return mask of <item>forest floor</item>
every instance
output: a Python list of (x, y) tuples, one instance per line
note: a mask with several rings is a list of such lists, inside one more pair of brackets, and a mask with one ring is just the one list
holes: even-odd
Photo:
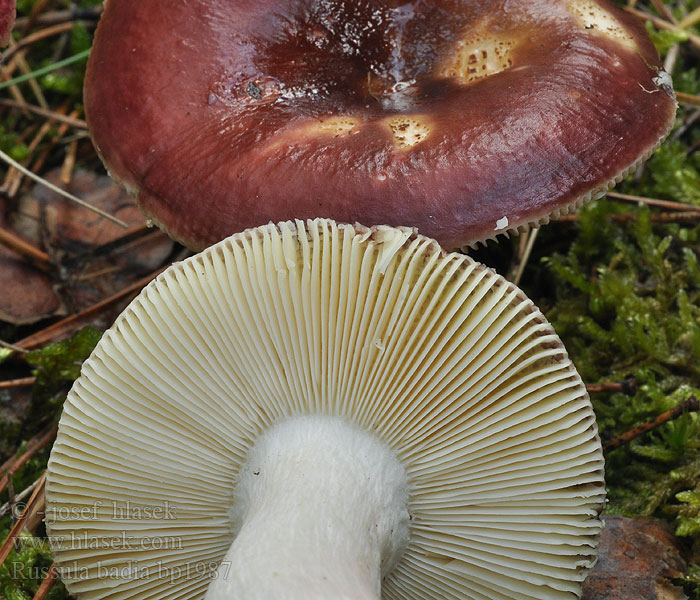
[[(518, 283), (553, 323), (589, 390), (606, 452), (607, 514), (654, 517), (666, 523), (683, 553), (687, 570), (674, 576), (674, 582), (688, 597), (700, 600), (700, 268), (700, 15), (697, 0), (631, 0), (617, 3), (645, 23), (673, 80), (679, 103), (676, 126), (655, 155), (605, 197), (526, 235), (485, 245), (470, 254)], [(78, 206), (14, 168), (0, 163), (0, 600), (61, 599), (69, 597), (56, 572), (42, 522), (44, 476), (62, 403), (84, 360), (124, 306), (167, 265), (190, 254), (157, 229), (148, 228), (132, 199), (108, 178), (91, 143), (82, 108), (82, 79), (102, 3), (92, 0), (19, 0), (14, 39), (0, 61), (0, 149), (32, 172), (124, 221), (125, 228)]]

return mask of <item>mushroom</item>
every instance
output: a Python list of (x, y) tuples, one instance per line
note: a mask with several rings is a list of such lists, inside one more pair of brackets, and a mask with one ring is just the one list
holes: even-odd
[(0, 0), (0, 46), (5, 46), (10, 43), (11, 33), (15, 22), (16, 14), (16, 0)]
[(358, 599), (561, 600), (581, 597), (581, 583), (595, 561), (604, 495), (602, 452), (590, 400), (563, 346), (538, 309), (513, 284), (462, 254), (442, 252), (437, 243), (406, 228), (350, 226), (322, 219), (266, 225), (237, 234), (172, 267), (145, 288), (105, 334), (69, 394), (50, 459), (47, 486), (47, 526), (56, 563), (69, 591), (81, 599)]
[(141, 208), (152, 221), (191, 248), (200, 249), (231, 234), (270, 221), (323, 216), (346, 222), (413, 226), (448, 248), (462, 247), (542, 223), (604, 193), (652, 153), (673, 124), (676, 105), (668, 74), (661, 69), (656, 51), (642, 26), (605, 0), (439, 0), (424, 2), (325, 0), (225, 2), (221, 0), (109, 0), (99, 25), (86, 75), (85, 108), (94, 143), (111, 174), (138, 197)]

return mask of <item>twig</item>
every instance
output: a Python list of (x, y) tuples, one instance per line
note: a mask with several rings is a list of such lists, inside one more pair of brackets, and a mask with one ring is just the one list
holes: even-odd
[(676, 26), (678, 23), (670, 9), (664, 4), (663, 0), (651, 0), (651, 4), (655, 7), (661, 16)]
[(0, 105), (6, 106), (12, 108), (16, 108), (25, 111), (29, 111), (52, 120), (64, 123), (74, 128), (78, 129), (87, 130), (87, 124), (85, 120), (76, 118), (56, 112), (50, 110), (46, 110), (42, 108), (25, 102), (21, 102), (7, 99), (0, 99)]
[(636, 381), (633, 379), (629, 379), (621, 382), (604, 382), (597, 384), (586, 384), (586, 389), (589, 393), (610, 392), (621, 392), (628, 395), (634, 395), (637, 388)]
[(23, 75), (11, 79), (11, 80), (0, 83), (0, 89), (4, 89), (4, 88), (31, 80), (53, 71), (77, 62), (80, 62), (88, 57), (91, 49), (87, 49), (65, 59)]
[(700, 404), (694, 396), (690, 396), (689, 398), (670, 410), (663, 413), (652, 420), (636, 427), (626, 432), (619, 436), (612, 438), (603, 445), (603, 450), (606, 454), (618, 448), (623, 445), (671, 420), (675, 419), (685, 413), (692, 412), (697, 412), (700, 408)]
[[(53, 148), (66, 134), (69, 128), (67, 124), (63, 123), (58, 126), (56, 135), (52, 136), (48, 143), (39, 155), (28, 168), (34, 173), (39, 173), (42, 169)], [(8, 189), (7, 193), (9, 198), (14, 198), (18, 192), (23, 181), (21, 173), (15, 171), (17, 175)], [(71, 112), (69, 116), (76, 119), (80, 111), (76, 109)], [(47, 128), (47, 133), (51, 129), (49, 125), (52, 121), (46, 121), (42, 129)], [(64, 106), (60, 107), (59, 110), (67, 110), (68, 106), (68, 101)], [(32, 151), (38, 147), (38, 143), (35, 147), (33, 143), (29, 146)]]
[(17, 470), (23, 466), (38, 452), (54, 439), (56, 435), (58, 426), (53, 424), (49, 429), (42, 432), (39, 436), (34, 438), (28, 442), (26, 452), (13, 460), (12, 459), (3, 465), (5, 471), (0, 479), (0, 494), (7, 487), (9, 482)]
[(33, 596), (33, 600), (44, 600), (48, 593), (55, 583), (57, 579), (58, 575), (55, 563), (52, 563), (44, 579), (41, 584), (37, 590), (36, 594)]
[(663, 65), (663, 69), (668, 73), (673, 73), (680, 53), (680, 44), (675, 42), (669, 49), (664, 60)]
[(43, 499), (44, 487), (46, 476), (46, 470), (33, 492), (28, 502), (21, 515), (12, 528), (8, 536), (5, 540), (0, 548), (0, 567), (3, 564), (11, 552), (28, 518), (30, 517), (37, 506)]
[(699, 150), (700, 150), (700, 140), (696, 141), (692, 146), (690, 146), (686, 152), (686, 156), (690, 156)]
[(164, 236), (165, 234), (160, 230), (144, 225), (117, 238), (105, 243), (91, 248), (86, 252), (63, 260), (61, 264), (63, 268), (74, 268), (82, 263), (87, 259), (93, 260), (97, 258), (108, 256), (125, 251), (127, 249), (143, 242), (145, 238), (151, 238), (155, 236)]
[(0, 226), (0, 244), (8, 248), (17, 254), (29, 260), (35, 266), (43, 271), (47, 271), (51, 269), (51, 260), (48, 254), (37, 248), (12, 232)]
[(62, 183), (67, 186), (71, 183), (74, 167), (75, 167), (78, 142), (77, 140), (73, 140), (69, 145), (61, 168), (60, 177)]
[[(700, 212), (675, 212), (673, 213), (665, 213), (651, 214), (650, 218), (652, 222), (668, 223), (669, 222), (694, 222), (700, 219)], [(635, 221), (639, 216), (635, 213), (614, 213), (607, 216), (614, 221), (624, 222)], [(578, 214), (570, 214), (558, 217), (551, 220), (552, 223), (575, 222), (581, 219)]]
[(89, 323), (93, 318), (129, 296), (138, 292), (154, 278), (163, 271), (165, 267), (163, 267), (127, 287), (119, 292), (79, 313), (70, 316), (54, 324), (19, 341), (18, 345), (27, 350), (33, 349), (55, 340), (60, 337), (68, 334)]
[[(56, 428), (56, 425), (51, 425), (36, 435), (26, 444), (25, 451), (26, 452), (34, 448), (38, 444), (42, 443), (44, 436)], [(5, 473), (21, 455), (19, 451), (0, 466), (0, 473)]]
[(24, 37), (5, 51), (0, 60), (0, 64), (7, 64), (12, 57), (19, 51), (32, 44), (43, 39), (69, 31), (73, 28), (73, 23), (69, 22), (67, 23), (62, 23), (51, 26)]
[(689, 94), (677, 91), (676, 93), (676, 97), (679, 103), (693, 107), (700, 107), (700, 96), (694, 95)]
[[(17, 66), (16, 62), (12, 62), (5, 66), (0, 65), (0, 75), (4, 81), (9, 82), (12, 78), (12, 73)], [(14, 97), (16, 101), (24, 103), (26, 102), (23, 96), (22, 92), (18, 86), (14, 85), (10, 85), (10, 94)]]
[(89, 131), (85, 130), (76, 131), (76, 132), (69, 136), (65, 136), (61, 141), (64, 145), (70, 143), (75, 140), (79, 141), (86, 140), (90, 138)]
[[(39, 15), (43, 13), (49, 0), (36, 0), (33, 5), (29, 16), (27, 20), (23, 25), (21, 29), (23, 37), (24, 35), (25, 37), (34, 26)], [(16, 26), (18, 30), (20, 28)]]
[(539, 232), (539, 228), (529, 229), (527, 241), (521, 258), (518, 265), (513, 281), (514, 285), (519, 285), (521, 279), (528, 261), (536, 239)]
[(36, 379), (35, 377), (26, 377), (10, 380), (0, 381), (0, 390), (11, 389), (19, 387), (25, 387), (33, 385)]
[(98, 270), (86, 273), (76, 276), (74, 280), (77, 282), (87, 281), (105, 276), (120, 271), (122, 267), (115, 265)]
[(69, 199), (111, 221), (124, 228), (128, 228), (127, 224), (121, 220), (90, 204), (80, 199), (75, 196), (42, 178), (20, 164), (5, 153), (0, 150), (0, 158), (25, 175), (58, 194)]
[(687, 116), (682, 125), (681, 125), (675, 130), (670, 138), (676, 140), (681, 138), (690, 128), (694, 126), (695, 122), (700, 118), (700, 110), (695, 110), (693, 113)]
[(681, 20), (678, 24), (679, 28), (686, 29), (695, 25), (700, 21), (700, 6), (692, 11)]
[[(28, 158), (21, 164), (26, 168), (32, 169), (30, 161), (35, 151), (43, 140), (52, 130), (55, 124), (51, 119), (43, 122), (27, 145), (28, 153)], [(8, 168), (4, 182), (7, 196), (11, 199), (17, 192), (22, 182), (23, 174), (19, 171), (13, 168)], [(68, 99), (55, 111), (63, 114), (67, 113), (70, 103)], [(33, 170), (38, 172), (38, 165), (35, 161)], [(60, 126), (65, 128), (65, 125)]]
[[(95, 7), (77, 8), (69, 10), (61, 10), (46, 12), (40, 15), (35, 19), (34, 24), (38, 26), (55, 25), (53, 24), (76, 21), (94, 21), (99, 18), (103, 10), (103, 6), (101, 5)], [(16, 20), (16, 29), (23, 30), (29, 20), (29, 17), (21, 17)]]
[[(2, 347), (13, 351), (19, 353), (24, 353), (25, 349), (13, 344), (7, 342), (2, 340), (0, 340), (0, 347)], [(2, 468), (0, 468), (0, 472), (2, 472)]]
[[(42, 90), (36, 79), (37, 75), (32, 70), (24, 57), (24, 52), (20, 52), (14, 56), (13, 60), (24, 74), (18, 78), (24, 78), (24, 81), (28, 81), (31, 89), (39, 104), (43, 108), (48, 110), (49, 106), (46, 100)], [(10, 81), (2, 85), (11, 85)]]
[(7, 502), (0, 506), (0, 517), (4, 516), (5, 514), (15, 506), (17, 502), (21, 502), (25, 498), (33, 491), (40, 482), (41, 477), (34, 482), (27, 488), (15, 496), (14, 497), (14, 502)]
[(657, 206), (671, 210), (690, 212), (696, 212), (700, 213), (700, 206), (693, 205), (685, 203), (656, 199), (640, 196), (617, 193), (618, 192), (607, 192), (606, 196), (610, 198), (637, 203), (643, 203), (653, 206)]
[(631, 7), (622, 7), (622, 10), (636, 17), (641, 20), (645, 21), (649, 20), (659, 29), (670, 30), (680, 32), (687, 35), (689, 43), (700, 50), (700, 37), (682, 29), (663, 19), (655, 16), (646, 12), (641, 11)]

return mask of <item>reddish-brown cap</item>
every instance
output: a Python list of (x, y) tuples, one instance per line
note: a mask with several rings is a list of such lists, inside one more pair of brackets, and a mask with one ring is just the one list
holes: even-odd
[(471, 244), (542, 222), (604, 192), (655, 149), (674, 121), (675, 103), (668, 75), (660, 70), (656, 51), (642, 27), (605, 0), (413, 0), (237, 0), (110, 0), (100, 23), (87, 73), (85, 99), (87, 115), (96, 147), (113, 175), (138, 196), (143, 211), (174, 237), (199, 249), (232, 233), (268, 221), (324, 216), (347, 222), (412, 226), (450, 248)]
[(9, 44), (10, 36), (16, 17), (16, 0), (0, 0), (0, 46), (5, 46)]

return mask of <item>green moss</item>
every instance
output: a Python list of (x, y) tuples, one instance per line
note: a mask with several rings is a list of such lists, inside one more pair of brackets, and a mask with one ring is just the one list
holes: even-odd
[[(536, 299), (558, 331), (586, 383), (635, 379), (635, 393), (597, 393), (592, 399), (602, 433), (614, 436), (671, 408), (691, 395), (700, 396), (700, 226), (692, 224), (654, 224), (651, 209), (604, 199), (584, 208), (575, 227), (554, 224), (543, 229), (536, 247), (546, 249), (544, 260), (531, 260), (524, 286), (529, 295)], [(607, 511), (631, 515), (653, 515), (666, 518), (690, 544), (693, 556), (700, 556), (700, 419), (695, 415), (686, 415), (611, 453), (605, 464), (610, 502)], [(0, 440), (27, 439), (47, 421), (57, 419), (65, 393), (100, 334), (89, 330), (70, 340), (29, 355), (38, 378), (33, 394), (33, 421), (20, 432), (17, 424), (0, 423)], [(664, 144), (638, 176), (623, 183), (620, 192), (700, 205), (700, 152), (688, 152), (700, 139), (700, 127), (692, 127)], [(0, 598), (11, 600), (31, 598), (39, 582), (32, 569), (50, 564), (44, 539), (28, 537), (0, 571)], [(689, 49), (685, 33), (661, 31), (646, 25), (662, 56), (673, 44), (680, 43), (680, 52), (672, 74), (676, 91), (700, 95), (700, 73), (695, 52)], [(82, 63), (41, 78), (46, 90), (80, 100), (80, 86), (84, 68)], [(28, 486), (44, 470), (49, 450), (45, 448), (13, 477), (16, 490)], [(0, 132), (0, 147), (19, 158), (26, 150), (9, 131), (17, 131), (9, 121)], [(53, 59), (51, 40), (33, 45), (29, 58), (34, 69)], [(90, 32), (80, 24), (72, 30), (70, 55), (90, 47)], [(686, 577), (689, 594), (700, 600), (700, 566), (692, 563)], [(679, 19), (697, 7), (697, 0), (666, 1)], [(635, 213), (635, 220), (623, 224), (611, 218), (614, 213)], [(18, 10), (26, 15), (36, 0), (18, 0)], [(67, 598), (64, 587), (58, 585), (48, 598)], [(0, 520), (0, 537), (9, 530), (10, 521), (8, 515)], [(98, 5), (101, 0), (80, 0), (79, 7)], [(680, 109), (678, 123), (691, 112)], [(639, 6), (654, 11), (648, 1)], [(503, 241), (495, 253), (505, 253)], [(688, 32), (700, 35), (697, 25)]]
[[(52, 562), (48, 540), (22, 533), (17, 541), (16, 546), (0, 568), (0, 597), (4, 600), (31, 600), (48, 572)], [(62, 582), (57, 581), (46, 597), (49, 600), (62, 600), (70, 598)], [(0, 529), (0, 536), (4, 540), (10, 531)]]
[(678, 525), (675, 533), (680, 536), (695, 536), (700, 535), (700, 492), (695, 490), (689, 490), (675, 494), (675, 498), (683, 504), (678, 509)]
[(646, 28), (660, 55), (664, 56), (671, 46), (678, 43), (688, 41), (688, 33), (680, 30), (657, 30), (650, 21), (646, 21)]
[(71, 338), (50, 344), (43, 348), (26, 353), (26, 361), (35, 368), (35, 373), (37, 380), (35, 387), (35, 391), (51, 394), (56, 387), (58, 383), (71, 382), (79, 376), (82, 362), (94, 349), (102, 334), (99, 330), (93, 327), (86, 327), (76, 332)]
[(38, 0), (17, 0), (16, 5), (18, 16), (23, 15), (27, 15), (30, 13), (37, 1)]
[(648, 197), (657, 198), (698, 205), (700, 201), (700, 171), (694, 157), (687, 154), (688, 146), (679, 140), (670, 140), (663, 144), (647, 164), (648, 175), (642, 184), (637, 187), (637, 192)]
[[(84, 76), (86, 65), (86, 61), (73, 64), (69, 67), (48, 73), (41, 78), (41, 84), (44, 89), (52, 91), (78, 99), (81, 95)], [(84, 23), (76, 22), (72, 28), (70, 41), (71, 55), (76, 55), (89, 49), (92, 43), (92, 37), (90, 32)], [(46, 66), (51, 63), (46, 61), (39, 66)]]
[[(101, 336), (101, 331), (91, 327), (87, 327), (77, 332), (70, 338), (27, 353), (26, 359), (34, 368), (37, 379), (34, 385), (32, 411), (36, 418), (21, 431), (21, 424), (13, 421), (0, 422), (0, 440), (7, 440), (6, 453), (14, 452), (17, 439), (22, 437), (26, 440), (41, 424), (55, 420), (60, 412), (67, 386), (79, 375), (83, 360), (91, 353)], [(53, 561), (46, 537), (23, 534), (17, 545), (0, 569), (0, 599), (31, 599)], [(40, 477), (46, 467), (51, 447), (45, 447), (13, 474), (12, 482), (15, 490), (19, 491), (27, 488)], [(0, 518), (0, 540), (5, 540), (12, 526), (12, 515), (8, 513)], [(46, 597), (52, 600), (61, 600), (69, 597), (62, 583), (58, 582)], [(17, 449), (20, 454), (26, 451), (26, 441)]]
[[(692, 222), (654, 223), (651, 215), (664, 210), (603, 199), (585, 207), (573, 229), (573, 242), (555, 254), (541, 259), (551, 277), (546, 287), (552, 292), (540, 302), (552, 307), (546, 312), (565, 344), (586, 383), (635, 379), (635, 393), (598, 393), (591, 396), (603, 437), (618, 435), (670, 409), (691, 396), (700, 397), (700, 226)], [(609, 503), (607, 511), (629, 515), (652, 515), (669, 519), (678, 534), (690, 540), (693, 556), (700, 556), (700, 419), (697, 414), (687, 414), (609, 454), (605, 463)], [(700, 139), (700, 128), (690, 127), (665, 142), (640, 173), (621, 184), (620, 191), (630, 194), (700, 205), (700, 152), (688, 152)], [(673, 74), (676, 89), (691, 94), (700, 94), (700, 72), (684, 46), (684, 34), (657, 31), (648, 25), (652, 38), (663, 55), (675, 42), (682, 46)], [(700, 599), (700, 568), (693, 564), (687, 576), (689, 596)], [(676, 10), (679, 19), (697, 6), (696, 2), (684, 2)], [(616, 213), (632, 213), (634, 218), (622, 223), (611, 216)], [(690, 114), (680, 109), (678, 123)]]
[[(584, 379), (589, 383), (635, 379), (638, 391), (631, 397), (621, 393), (596, 395), (593, 399), (601, 430), (615, 435), (668, 409), (700, 390), (700, 271), (695, 243), (699, 231), (687, 228), (682, 237), (678, 226), (653, 227), (647, 206), (633, 207), (598, 201), (581, 210), (580, 233), (566, 254), (558, 254), (544, 260), (554, 277), (555, 303), (548, 316), (561, 336)], [(660, 430), (660, 439), (653, 444), (635, 444), (624, 452), (656, 461), (682, 464), (688, 457), (688, 444), (699, 433), (695, 422), (684, 422), (683, 429), (677, 424), (669, 424)], [(607, 217), (615, 210), (636, 213), (636, 221), (626, 225), (617, 225)], [(610, 474), (625, 477), (625, 468), (635, 468), (626, 456), (619, 467)], [(641, 506), (637, 496), (634, 505), (624, 512), (653, 512), (655, 507)], [(611, 477), (611, 500), (616, 501), (615, 477)], [(671, 194), (676, 180), (664, 184), (664, 192)]]
[[(593, 393), (592, 400), (604, 438), (620, 434), (668, 410), (692, 396), (700, 397), (700, 226), (692, 222), (653, 223), (652, 215), (664, 210), (603, 199), (583, 208), (573, 231), (573, 242), (558, 252), (541, 260), (550, 274), (551, 295), (540, 301), (552, 307), (546, 312), (587, 384), (635, 379), (635, 393)], [(608, 455), (605, 465), (609, 504), (606, 511), (630, 515), (652, 515), (670, 520), (678, 535), (689, 539), (692, 556), (700, 556), (700, 419), (697, 414), (686, 414)], [(665, 142), (640, 173), (624, 182), (619, 191), (635, 195), (700, 205), (700, 153), (688, 151), (700, 138), (700, 130), (691, 128)], [(694, 94), (700, 92), (698, 70), (681, 53), (674, 76), (677, 89)], [(687, 593), (700, 600), (700, 570), (694, 565), (687, 574)], [(670, 35), (652, 35), (663, 53), (671, 43), (683, 40)], [(633, 214), (635, 218), (622, 222), (611, 216), (617, 213)], [(687, 113), (679, 111), (679, 123)]]
[(34, 410), (43, 409), (49, 409), (53, 406), (62, 405), (62, 400), (67, 386), (79, 376), (83, 360), (88, 357), (101, 337), (101, 332), (93, 327), (85, 327), (77, 332), (70, 338), (48, 345), (42, 349), (30, 351), (26, 355), (26, 361), (34, 367), (34, 374), (37, 380), (32, 390)]
[[(0, 462), (12, 455), (22, 439), (27, 440), (58, 419), (67, 391), (74, 380), (78, 377), (83, 362), (92, 351), (100, 338), (102, 332), (92, 327), (87, 327), (78, 331), (70, 338), (27, 353), (26, 360), (34, 368), (33, 374), (37, 377), (33, 387), (28, 421), (21, 423), (13, 418), (3, 417), (0, 412)], [(8, 392), (0, 392), (0, 403), (12, 401)], [(47, 457), (43, 458), (43, 466), (45, 466)], [(16, 487), (21, 488), (18, 482)]]
[[(22, 422), (15, 418), (0, 418), (0, 457), (6, 457), (11, 455), (15, 450), (15, 441), (18, 437), (22, 429)], [(5, 391), (0, 392), (0, 407), (4, 404), (9, 404), (11, 400), (9, 393)]]
[(17, 161), (22, 161), (28, 156), (29, 150), (26, 144), (18, 141), (18, 137), (17, 135), (6, 130), (4, 127), (0, 126), (0, 149), (6, 153), (12, 158)]

